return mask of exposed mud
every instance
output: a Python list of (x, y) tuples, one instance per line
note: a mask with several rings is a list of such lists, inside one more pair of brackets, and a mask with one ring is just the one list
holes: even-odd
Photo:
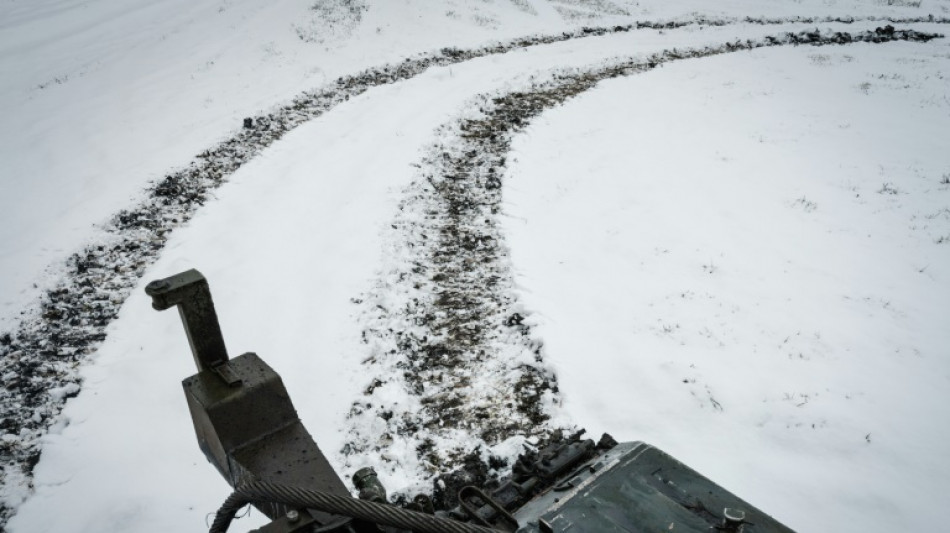
[[(0, 478), (0, 530), (15, 507), (32, 489), (32, 471), (40, 456), (40, 438), (55, 424), (66, 400), (80, 392), (78, 367), (105, 337), (105, 327), (115, 318), (122, 303), (163, 248), (171, 232), (188, 221), (206, 200), (234, 171), (292, 129), (372, 87), (406, 80), (433, 66), (442, 66), (525, 47), (646, 28), (670, 29), (690, 25), (724, 25), (740, 22), (763, 24), (849, 22), (853, 19), (800, 18), (792, 19), (699, 19), (682, 22), (644, 22), (608, 28), (587, 28), (551, 36), (530, 36), (467, 51), (452, 48), (340, 78), (322, 89), (307, 92), (264, 115), (249, 118), (233, 137), (202, 153), (185, 168), (172, 172), (145, 193), (142, 203), (114, 215), (99, 241), (70, 256), (63, 279), (48, 291), (34, 309), (26, 310), (15, 331), (0, 332)], [(489, 287), (507, 282), (503, 271), (495, 278), (465, 278), (470, 266), (449, 256), (457, 251), (471, 248), (501, 257), (503, 248), (495, 234), (471, 226), (474, 214), (484, 210), (467, 204), (459, 189), (472, 188), (466, 183), (438, 185), (457, 223), (439, 229), (429, 237), (446, 243), (444, 255), (423, 267), (432, 277), (443, 276), (438, 302), (419, 315), (444, 336), (444, 341), (425, 340), (422, 350), (407, 370), (451, 368), (460, 357), (458, 346), (477, 346), (498, 336), (482, 326), (484, 317), (500, 318), (516, 305), (491, 291), (470, 291), (467, 284), (477, 282)], [(543, 423), (545, 414), (539, 407), (556, 387), (553, 377), (537, 360), (538, 345), (529, 340), (524, 345), (532, 355), (522, 361), (517, 382), (520, 400), (509, 407), (518, 417), (517, 425)], [(448, 419), (461, 421), (469, 414), (453, 414), (446, 405), (466, 399), (449, 393), (444, 399), (432, 400), (426, 411), (448, 413)], [(510, 423), (496, 420), (481, 425), (487, 443), (511, 432)], [(446, 168), (485, 169), (502, 167), (503, 159), (473, 165), (455, 155), (450, 155)], [(530, 330), (519, 322), (502, 330), (520, 338), (531, 339)], [(406, 382), (424, 390), (432, 377), (422, 373)], [(498, 175), (481, 177), (486, 192), (500, 184)], [(889, 21), (950, 23), (950, 19), (925, 18)], [(407, 331), (404, 345), (411, 346), (415, 339)], [(485, 405), (481, 412), (496, 410), (496, 405)], [(458, 379), (460, 389), (465, 387), (462, 373)]]

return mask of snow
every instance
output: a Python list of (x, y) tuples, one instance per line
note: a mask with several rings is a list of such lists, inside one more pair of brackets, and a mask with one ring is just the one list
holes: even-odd
[(546, 340), (548, 360), (558, 368), (566, 416), (593, 432), (610, 431), (620, 440), (642, 439), (661, 447), (739, 494), (747, 494), (785, 523), (801, 531), (919, 529), (931, 523), (950, 466), (939, 458), (950, 432), (946, 393), (950, 370), (945, 353), (950, 337), (942, 318), (950, 293), (950, 251), (939, 239), (950, 230), (950, 188), (941, 182), (950, 165), (943, 134), (950, 125), (950, 102), (946, 98), (946, 44), (933, 47), (786, 48), (676, 63), (643, 75), (609, 81), (539, 118), (513, 146), (507, 193), (507, 230), (525, 307), (536, 310), (537, 333)]
[[(200, 4), (179, 0), (171, 2), (46, 0), (41, 2), (6, 2), (0, 5), (0, 113), (5, 118), (0, 140), (4, 192), (0, 200), (0, 325), (10, 327), (25, 307), (62, 274), (61, 261), (81, 243), (98, 238), (97, 228), (148, 185), (239, 127), (241, 119), (286, 101), (303, 90), (330, 82), (337, 76), (449, 45), (467, 47), (542, 31), (554, 33), (583, 24), (606, 25), (629, 22), (637, 18), (684, 18), (693, 13), (721, 16), (770, 15), (851, 16), (872, 5), (874, 15), (920, 16), (922, 9), (855, 1), (791, 7), (778, 0), (763, 3), (729, 2), (711, 9), (700, 5), (672, 6), (665, 2), (615, 2), (621, 8), (602, 11), (573, 2), (453, 2), (438, 10), (422, 0), (392, 2), (277, 0), (264, 4), (250, 0), (223, 0)], [(947, 6), (936, 3), (926, 12), (945, 17)]]
[[(514, 141), (504, 184), (503, 227), (520, 304), (558, 377), (561, 406), (549, 405), (552, 421), (655, 444), (798, 530), (888, 531), (939, 523), (941, 482), (950, 476), (944, 444), (948, 435), (946, 329), (939, 327), (950, 291), (947, 121), (948, 44), (936, 42), (771, 49), (672, 63), (650, 72), (606, 82), (537, 118)], [(96, 226), (141, 196), (142, 189), (238, 129), (240, 121), (340, 76), (449, 45), (465, 48), (504, 38), (643, 19), (737, 16), (854, 15), (947, 16), (948, 3), (896, 6), (873, 2), (728, 2), (709, 9), (698, 3), (618, 2), (602, 13), (581, 2), (451, 2), (438, 11), (422, 1), (369, 2), (355, 12), (338, 3), (231, 1), (205, 4), (95, 1), (8, 2), (0, 7), (0, 112), (5, 117), (0, 134), (0, 329), (8, 330), (62, 274), (64, 257), (101, 236)], [(367, 385), (365, 315), (354, 302), (393, 267), (391, 222), (443, 127), (471, 114), (480, 94), (503, 94), (571, 68), (585, 68), (618, 58), (812, 28), (802, 24), (773, 27), (740, 24), (719, 28), (642, 31), (565, 41), (432, 69), (410, 80), (372, 89), (296, 129), (233, 174), (189, 223), (175, 232), (141, 283), (194, 267), (208, 276), (230, 353), (254, 350), (282, 375), (302, 419), (335, 467), (350, 472), (341, 451), (350, 423), (346, 415)], [(50, 392), (72, 400), (46, 436), (33, 481), (7, 476), (2, 498), (18, 508), (9, 531), (154, 531), (202, 529), (229, 489), (199, 454), (177, 382), (194, 371), (177, 313), (154, 313), (140, 285), (129, 297), (96, 354), (80, 367), (82, 385)], [(407, 453), (383, 479), (392, 490), (420, 485)], [(946, 32), (946, 25), (912, 24), (918, 30)], [(256, 512), (238, 528), (264, 523)]]
[(78, 244), (96, 237), (96, 226), (127, 204), (149, 183), (190, 159), (240, 126), (241, 120), (345, 74), (449, 45), (470, 46), (492, 38), (510, 37), (553, 27), (512, 7), (498, 6), (484, 18), (499, 21), (481, 27), (466, 20), (483, 10), (476, 5), (459, 12), (457, 17), (427, 14), (425, 2), (379, 2), (361, 14), (361, 23), (349, 22), (350, 16), (332, 25), (310, 6), (324, 4), (340, 16), (346, 14), (339, 2), (223, 0), (206, 3), (95, 0), (91, 1), (5, 2), (0, 8), (0, 113), (5, 117), (0, 139), (4, 194), (0, 198), (0, 272), (0, 324), (7, 325), (38, 294), (31, 284), (50, 284), (60, 273), (56, 265), (48, 276), (43, 269), (70, 253)]

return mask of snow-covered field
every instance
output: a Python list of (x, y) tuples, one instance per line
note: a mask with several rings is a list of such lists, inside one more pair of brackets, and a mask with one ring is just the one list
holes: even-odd
[[(155, 314), (141, 288), (149, 280), (195, 267), (208, 276), (230, 353), (256, 351), (282, 375), (303, 420), (341, 475), (373, 463), (392, 492), (425, 490), (453, 457), (424, 456), (416, 447), (427, 439), (461, 454), (477, 445), (506, 457), (529, 437), (571, 425), (657, 445), (799, 531), (882, 531), (928, 529), (942, 520), (943, 482), (950, 477), (950, 330), (940, 327), (950, 299), (950, 44), (946, 41), (764, 48), (679, 60), (602, 81), (561, 103), (553, 97), (467, 157), (471, 131), (516, 97), (619, 64), (648, 62), (650, 56), (810, 30), (861, 32), (887, 24), (867, 17), (948, 18), (950, 2), (726, 2), (713, 9), (700, 2), (544, 1), (365, 2), (355, 1), (89, 2), (62, 1), (0, 3), (0, 334), (11, 332), (0, 352), (8, 369), (22, 324), (42, 319), (40, 304), (70, 271), (66, 258), (89, 244), (115, 242), (104, 228), (116, 213), (140, 204), (147, 188), (219, 142), (240, 134), (241, 121), (367, 68), (435, 55), (445, 46), (471, 50), (521, 36), (555, 36), (582, 27), (676, 20), (690, 25), (582, 36), (445, 62), (403, 80), (368, 88), (291, 130), (224, 179), (187, 223), (169, 220), (157, 259), (132, 268), (130, 285), (105, 297), (122, 307), (91, 354), (55, 362), (60, 386), (43, 405), (15, 405), (19, 383), (43, 384), (43, 376), (3, 375), (4, 411), (30, 418), (3, 422), (3, 504), (15, 510), (9, 531), (156, 531), (201, 529), (229, 489), (198, 451), (178, 382), (194, 370), (177, 313)], [(501, 406), (522, 376), (533, 376), (542, 422), (508, 427), (442, 411), (430, 401), (448, 389), (474, 406)], [(433, 335), (458, 364), (432, 371), (420, 395), (396, 376)], [(454, 324), (439, 296), (474, 293), (469, 322)], [(463, 250), (485, 253), (487, 267), (438, 262), (454, 238)], [(30, 480), (10, 458), (30, 447), (43, 448)], [(456, 216), (457, 194), (486, 202), (466, 217)], [(926, 21), (894, 25), (945, 34), (950, 26)], [(464, 349), (451, 347), (460, 330), (476, 326), (485, 333), (466, 336)], [(802, 21), (792, 17), (855, 17), (856, 23)], [(507, 419), (538, 415), (517, 405)], [(459, 168), (471, 181), (452, 189)], [(767, 26), (741, 18), (769, 16)], [(408, 435), (405, 423), (426, 428)]]

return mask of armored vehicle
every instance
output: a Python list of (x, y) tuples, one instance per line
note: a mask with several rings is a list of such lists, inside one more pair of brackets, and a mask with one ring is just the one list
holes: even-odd
[(380, 533), (384, 532), (457, 533), (500, 531), (524, 533), (665, 532), (704, 532), (785, 533), (792, 531), (773, 518), (656, 448), (642, 442), (618, 443), (607, 434), (595, 442), (578, 434), (553, 441), (518, 458), (509, 477), (489, 487), (465, 486), (457, 494), (458, 506), (438, 511), (424, 495), (403, 506), (392, 505), (372, 468), (363, 468), (352, 477), (357, 498), (338, 476), (300, 420), (279, 375), (253, 352), (231, 358), (227, 354), (206, 279), (195, 269), (149, 283), (146, 289), (156, 310), (178, 308), (198, 371), (182, 383), (201, 451), (235, 490), (217, 513), (211, 532), (226, 532), (237, 511), (250, 503), (271, 519), (258, 533)]

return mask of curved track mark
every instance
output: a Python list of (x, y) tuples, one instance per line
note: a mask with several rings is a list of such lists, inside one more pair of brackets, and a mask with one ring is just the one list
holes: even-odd
[(585, 71), (562, 72), (518, 92), (478, 97), (463, 118), (437, 130), (438, 142), (429, 148), (416, 181), (408, 188), (392, 227), (394, 269), (384, 272), (374, 288), (363, 298), (364, 341), (370, 348), (365, 364), (371, 376), (362, 398), (355, 402), (348, 417), (351, 425), (342, 451), (351, 470), (370, 465), (395, 479), (409, 472), (410, 486), (392, 487), (405, 498), (412, 491), (432, 492), (434, 503), (444, 509), (455, 505), (454, 495), (460, 486), (496, 479), (522, 450), (522, 445), (556, 439), (568, 428), (551, 422), (559, 404), (556, 374), (543, 363), (543, 341), (532, 334), (530, 317), (516, 299), (509, 255), (498, 222), (502, 198), (502, 181), (512, 138), (542, 112), (592, 88), (602, 80), (641, 73), (675, 60), (701, 58), (764, 47), (807, 44), (818, 46), (862, 42), (880, 43), (898, 40), (927, 41), (937, 36), (889, 27), (863, 33), (819, 32), (786, 33), (757, 40), (738, 40), (711, 47), (664, 51), (646, 58), (628, 59)]

